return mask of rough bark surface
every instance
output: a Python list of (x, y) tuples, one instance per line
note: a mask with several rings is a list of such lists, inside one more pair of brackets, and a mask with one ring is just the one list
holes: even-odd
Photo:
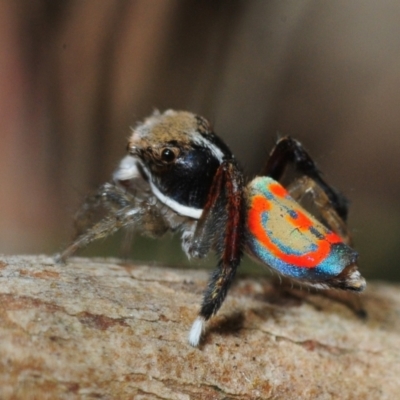
[(344, 305), (316, 295), (311, 295), (302, 300), (280, 294), (265, 279), (238, 279), (217, 317), (212, 320), (200, 348), (191, 348), (187, 342), (187, 333), (196, 315), (207, 278), (207, 272), (121, 264), (118, 260), (93, 260), (74, 258), (66, 266), (54, 264), (53, 258), (42, 256), (16, 256), (0, 258), (0, 399), (73, 399), (77, 398), (118, 399), (380, 399), (392, 399), (400, 397), (400, 295), (399, 286), (371, 282), (362, 299), (370, 317), (366, 320), (359, 319)]

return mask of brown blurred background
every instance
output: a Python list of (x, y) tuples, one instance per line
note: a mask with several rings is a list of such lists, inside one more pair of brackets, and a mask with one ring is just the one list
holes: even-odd
[[(345, 193), (351, 200), (350, 220), (363, 271), (369, 277), (400, 280), (400, 176), (399, 172), (400, 144), (400, 4), (397, 0), (379, 1), (244, 0), (240, 1), (216, 0), (203, 1), (193, 0), (5, 0), (0, 2), (0, 114), (1, 118), (0, 177), (0, 251), (6, 253), (55, 253), (69, 241), (73, 213), (87, 191), (107, 180), (124, 152), (130, 126), (156, 109), (185, 109), (204, 115), (212, 121), (218, 134), (229, 144), (248, 174), (255, 174), (263, 164), (279, 132), (300, 139), (324, 171), (326, 179)], [(135, 259), (170, 260), (171, 246), (177, 254), (174, 262), (183, 263), (184, 257), (177, 244), (168, 240), (159, 242), (134, 241)], [(88, 249), (89, 253), (118, 255), (118, 245), (107, 240)]]

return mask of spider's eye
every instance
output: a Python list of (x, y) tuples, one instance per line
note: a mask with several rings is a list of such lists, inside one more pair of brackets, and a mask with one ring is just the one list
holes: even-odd
[(174, 161), (176, 157), (176, 155), (174, 151), (169, 148), (166, 148), (162, 150), (161, 155), (162, 161), (167, 162), (165, 163), (170, 163)]

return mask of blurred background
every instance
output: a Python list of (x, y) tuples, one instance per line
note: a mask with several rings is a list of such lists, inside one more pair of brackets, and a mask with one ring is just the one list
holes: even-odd
[[(298, 137), (317, 162), (327, 181), (344, 192), (351, 201), (349, 223), (353, 231), (363, 273), (370, 278), (400, 281), (400, 172), (400, 3), (395, 0), (380, 1), (244, 0), (162, 0), (5, 0), (0, 2), (0, 183), (0, 253), (55, 253), (66, 245), (72, 233), (72, 220), (74, 213), (87, 192), (109, 179), (125, 149), (131, 126), (157, 109), (173, 108), (193, 111), (211, 120), (217, 133), (228, 143), (249, 176), (256, 174), (264, 163), (279, 133)], [(185, 265), (185, 258), (177, 240), (135, 239), (132, 245), (134, 259)], [(119, 237), (91, 245), (83, 254), (119, 256)]]

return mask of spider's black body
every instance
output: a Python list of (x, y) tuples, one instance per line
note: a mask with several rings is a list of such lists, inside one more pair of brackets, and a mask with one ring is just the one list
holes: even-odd
[[(198, 318), (193, 325), (189, 338), (191, 344), (197, 347), (206, 321), (217, 312), (224, 300), (244, 251), (248, 251), (260, 261), (271, 260), (271, 267), (282, 273), (292, 268), (303, 268), (302, 262), (309, 263), (311, 257), (299, 255), (304, 243), (310, 242), (314, 253), (321, 259), (323, 249), (325, 261), (316, 261), (313, 274), (302, 273), (310, 278), (301, 281), (318, 288), (339, 288), (361, 292), (366, 283), (357, 270), (356, 263), (357, 254), (348, 246), (350, 239), (345, 222), (347, 215), (347, 202), (343, 196), (326, 184), (309, 156), (298, 142), (288, 137), (279, 140), (272, 152), (262, 174), (280, 181), (288, 163), (292, 163), (298, 175), (296, 179), (286, 186), (287, 192), (276, 182), (269, 178), (265, 181), (255, 180), (246, 185), (242, 171), (230, 150), (220, 138), (214, 134), (207, 120), (191, 113), (168, 110), (163, 114), (155, 113), (134, 129), (127, 146), (128, 154), (121, 162), (113, 177), (113, 183), (104, 184), (94, 196), (89, 196), (78, 215), (79, 235), (60, 257), (64, 260), (75, 251), (96, 239), (110, 234), (122, 227), (139, 229), (144, 233), (159, 237), (169, 230), (182, 232), (182, 246), (187, 255), (193, 257), (203, 257), (212, 249), (216, 251), (219, 261), (206, 290)], [(281, 232), (286, 220), (282, 221), (272, 213), (262, 214), (252, 206), (253, 200), (261, 196), (263, 202), (274, 200), (287, 216), (297, 229), (304, 231), (296, 242)], [(264, 248), (260, 244), (257, 228), (258, 218), (265, 221), (265, 215), (269, 215), (268, 223), (279, 227), (279, 236), (269, 229), (268, 234), (273, 240)], [(255, 185), (271, 185), (272, 191), (262, 195)], [(105, 215), (99, 221), (93, 216), (98, 209), (105, 209)], [(290, 247), (300, 247), (291, 255), (286, 253)], [(311, 211), (316, 219), (309, 215), (298, 203)], [(291, 266), (293, 257), (300, 260), (298, 265)], [(266, 224), (260, 232), (263, 237), (267, 231)], [(298, 225), (300, 220), (309, 222), (305, 225)], [(289, 274), (290, 278), (297, 279), (295, 274)], [(288, 242), (281, 245), (282, 239)]]

